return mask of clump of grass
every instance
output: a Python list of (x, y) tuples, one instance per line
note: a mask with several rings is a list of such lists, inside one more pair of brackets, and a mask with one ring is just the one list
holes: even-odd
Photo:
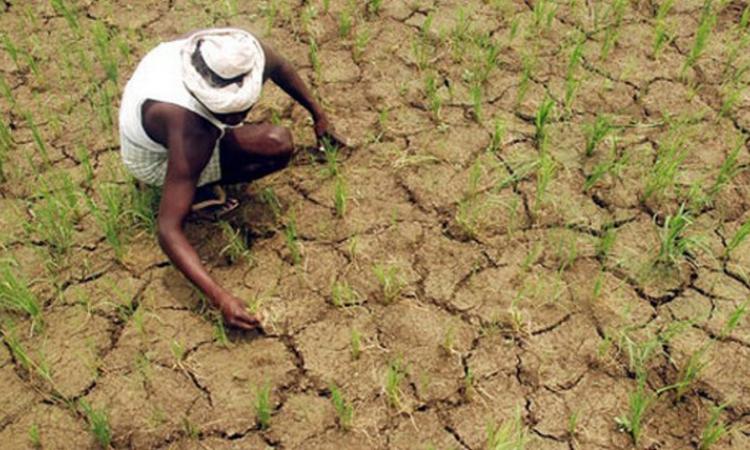
[(747, 219), (738, 229), (726, 245), (724, 254), (726, 258), (732, 255), (730, 254), (743, 243), (750, 235), (750, 219)]
[(608, 135), (614, 128), (606, 115), (598, 114), (593, 123), (583, 125), (583, 131), (586, 138), (586, 142), (585, 153), (586, 157), (591, 157), (598, 146)]
[(683, 65), (681, 71), (681, 75), (684, 75), (688, 68), (693, 67), (707, 46), (708, 40), (713, 30), (717, 17), (713, 10), (712, 4), (714, 0), (705, 0), (702, 10), (701, 16), (698, 28), (696, 32), (693, 44)]
[(400, 296), (405, 284), (398, 267), (393, 265), (385, 265), (377, 264), (373, 267), (373, 271), (381, 288), (381, 292), (383, 297), (383, 301), (387, 304), (391, 303)]
[(317, 42), (314, 37), (311, 36), (308, 46), (308, 55), (315, 74), (319, 80), (321, 76), (321, 65), (319, 55), (319, 48)]
[(702, 248), (703, 244), (699, 238), (685, 235), (686, 230), (693, 223), (683, 203), (675, 215), (667, 216), (659, 233), (660, 241), (659, 251), (655, 259), (654, 265), (659, 266), (672, 267), (678, 264), (685, 255), (696, 249)]
[(334, 206), (336, 213), (336, 217), (343, 218), (346, 212), (347, 200), (348, 195), (346, 183), (343, 176), (341, 175), (336, 177), (334, 185)]
[(32, 138), (39, 153), (42, 158), (43, 165), (47, 167), (52, 164), (51, 163), (47, 147), (36, 123), (31, 113), (27, 111), (24, 114), (25, 119), (30, 130), (32, 134)]
[(337, 281), (333, 283), (331, 290), (331, 299), (333, 304), (338, 307), (342, 307), (360, 304), (360, 294), (350, 286), (347, 282), (343, 281), (341, 282)]
[(496, 425), (491, 423), (487, 425), (486, 431), (487, 439), (485, 448), (492, 450), (523, 450), (531, 442), (531, 438), (528, 429), (523, 423), (519, 409), (517, 410), (513, 418)]
[(260, 428), (264, 430), (269, 428), (270, 424), (271, 415), (270, 392), (270, 383), (266, 382), (256, 390), (255, 398), (255, 413), (257, 422)]
[(660, 4), (655, 19), (655, 35), (652, 50), (653, 56), (656, 60), (658, 58), (663, 48), (671, 39), (668, 34), (666, 21), (666, 17), (674, 4), (674, 0), (666, 0)]
[(350, 430), (352, 426), (354, 410), (351, 404), (347, 402), (339, 388), (335, 384), (331, 383), (330, 387), (331, 399), (337, 414), (338, 423), (341, 428), (346, 431)]
[(618, 158), (616, 150), (615, 143), (613, 142), (612, 156), (608, 159), (601, 162), (594, 166), (591, 173), (586, 177), (583, 188), (584, 192), (587, 192), (596, 185), (596, 183), (606, 175), (611, 174), (617, 176), (627, 164), (629, 158), (627, 154), (625, 154)]
[(723, 162), (720, 168), (715, 181), (708, 191), (709, 198), (713, 199), (722, 191), (724, 187), (728, 185), (743, 169), (740, 165), (738, 160), (740, 152), (744, 149), (745, 139), (741, 137), (735, 147)]
[(728, 431), (727, 427), (721, 420), (721, 412), (729, 405), (723, 404), (716, 407), (712, 408), (710, 419), (701, 432), (699, 450), (708, 450), (711, 448), (725, 436), (727, 435)]
[(46, 185), (40, 197), (32, 210), (34, 220), (27, 225), (28, 230), (34, 232), (47, 244), (53, 260), (67, 253), (72, 246), (76, 223), (79, 221), (81, 215), (78, 206), (78, 201), (80, 194), (77, 188), (73, 183), (68, 174), (63, 172), (59, 177), (60, 186), (53, 187)]
[(117, 260), (121, 260), (124, 252), (124, 245), (123, 238), (127, 225), (124, 219), (126, 216), (126, 200), (120, 187), (113, 184), (106, 184), (99, 187), (98, 191), (102, 204), (101, 206), (96, 203), (89, 196), (88, 200), (90, 209), (96, 220), (103, 232), (107, 241), (113, 249)]
[(542, 149), (540, 157), (539, 156), (536, 172), (536, 178), (537, 184), (535, 197), (534, 210), (537, 211), (544, 201), (548, 187), (553, 178), (557, 168), (557, 163), (546, 149)]
[(400, 386), (406, 376), (406, 371), (399, 360), (394, 360), (389, 365), (386, 374), (385, 386), (384, 387), (387, 401), (390, 407), (395, 408), (400, 408), (402, 405), (402, 392)]
[(360, 62), (363, 54), (371, 38), (371, 33), (369, 29), (365, 28), (357, 31), (354, 39), (354, 43), (352, 49), (352, 56), (354, 61), (358, 63)]
[(524, 100), (532, 78), (534, 67), (536, 63), (535, 57), (531, 54), (521, 54), (521, 60), (522, 66), (521, 75), (517, 90), (516, 104), (520, 105)]
[(381, 9), (383, 0), (366, 0), (366, 5), (368, 13), (372, 15), (378, 15)]
[(546, 129), (548, 123), (555, 105), (555, 102), (547, 95), (540, 105), (535, 116), (535, 127), (536, 131), (535, 137), (539, 148), (543, 148), (546, 144), (548, 135)]
[(643, 197), (647, 199), (653, 196), (661, 197), (665, 192), (674, 186), (680, 168), (688, 153), (681, 139), (677, 138), (669, 137), (660, 142), (657, 154), (656, 161), (646, 180)]
[(30, 289), (27, 281), (21, 276), (17, 275), (13, 268), (16, 264), (9, 260), (2, 260), (0, 263), (0, 310), (16, 312), (28, 315), (32, 320), (32, 331), (42, 325), (42, 310), (41, 305), (35, 294)]
[(350, 343), (351, 347), (350, 352), (353, 360), (358, 360), (361, 355), (362, 346), (361, 345), (361, 333), (355, 328), (353, 328), (350, 333)]
[(42, 447), (41, 438), (39, 428), (37, 424), (33, 423), (28, 431), (29, 442), (32, 448), (37, 449), (41, 449)]
[(615, 420), (619, 427), (630, 435), (635, 445), (638, 446), (644, 424), (643, 421), (648, 410), (655, 400), (654, 396), (647, 391), (645, 375), (637, 377), (637, 382), (636, 389), (629, 394), (629, 409), (625, 415), (618, 416)]
[(101, 448), (106, 449), (110, 446), (112, 435), (110, 427), (108, 415), (104, 410), (93, 408), (86, 400), (82, 399), (78, 401), (83, 413), (87, 419), (92, 433), (101, 447)]
[(226, 257), (228, 262), (232, 264), (242, 260), (250, 262), (252, 258), (250, 250), (248, 248), (245, 240), (240, 229), (234, 229), (231, 224), (225, 221), (220, 221), (219, 225), (226, 244), (220, 251), (219, 254)]
[[(124, 212), (129, 218), (130, 224), (136, 228), (144, 229), (150, 234), (155, 234), (157, 228), (156, 211), (158, 211), (159, 205), (161, 198), (161, 192), (158, 188), (151, 186), (145, 186), (140, 189), (135, 182), (131, 182), (128, 197), (127, 206)], [(86, 160), (81, 163), (90, 167), (90, 163)]]
[(618, 39), (621, 25), (625, 10), (628, 4), (628, 0), (614, 0), (608, 13), (612, 22), (606, 29), (600, 53), (600, 60), (606, 60), (610, 52), (615, 45)]
[(298, 265), (301, 261), (301, 251), (298, 239), (296, 224), (296, 220), (293, 215), (288, 218), (284, 231), (284, 235), (287, 248), (289, 251), (294, 265)]
[(568, 114), (570, 114), (572, 109), (572, 105), (576, 95), (577, 90), (580, 84), (580, 80), (576, 76), (577, 69), (580, 65), (583, 58), (583, 46), (585, 42), (585, 38), (581, 37), (577, 41), (571, 52), (566, 72), (565, 81), (564, 107)]

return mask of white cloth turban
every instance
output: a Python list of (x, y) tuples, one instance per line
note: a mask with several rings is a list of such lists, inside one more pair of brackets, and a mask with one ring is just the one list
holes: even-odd
[[(190, 36), (182, 49), (183, 81), (187, 89), (211, 112), (225, 114), (245, 111), (258, 101), (261, 92), (265, 62), (265, 56), (258, 40), (246, 31), (230, 28), (202, 30)], [(207, 68), (219, 78), (209, 73), (201, 73), (194, 63), (194, 54), (199, 51)]]

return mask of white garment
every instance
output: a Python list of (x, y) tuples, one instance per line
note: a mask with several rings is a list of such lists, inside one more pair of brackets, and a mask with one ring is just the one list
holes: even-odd
[(146, 100), (151, 100), (175, 104), (198, 114), (216, 126), (220, 131), (212, 156), (200, 176), (198, 186), (218, 181), (221, 177), (219, 154), (219, 141), (228, 127), (219, 121), (187, 91), (182, 80), (182, 61), (181, 50), (187, 41), (183, 39), (162, 43), (152, 50), (142, 59), (125, 87), (119, 113), (119, 121), (121, 153), (124, 164), (134, 177), (148, 184), (160, 186), (164, 183), (167, 166), (167, 148), (151, 139), (143, 128), (142, 119), (142, 106)]

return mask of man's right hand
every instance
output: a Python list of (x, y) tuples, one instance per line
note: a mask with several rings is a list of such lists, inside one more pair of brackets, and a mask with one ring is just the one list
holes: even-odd
[(228, 295), (217, 301), (217, 307), (221, 312), (225, 323), (230, 326), (245, 330), (261, 329), (261, 324), (257, 317), (248, 313), (244, 302), (234, 296)]

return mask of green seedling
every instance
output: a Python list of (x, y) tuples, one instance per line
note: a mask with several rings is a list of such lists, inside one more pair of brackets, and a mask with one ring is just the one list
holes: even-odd
[(366, 1), (367, 9), (368, 13), (372, 15), (378, 15), (381, 9), (383, 0), (368, 0)]
[(361, 355), (362, 346), (361, 345), (361, 333), (357, 329), (353, 328), (350, 334), (350, 339), (351, 349), (350, 349), (352, 360), (358, 360)]
[(610, 252), (613, 247), (617, 237), (617, 233), (616, 229), (612, 227), (607, 227), (603, 232), (596, 246), (596, 256), (601, 259), (605, 259)]
[(728, 430), (725, 424), (721, 420), (721, 412), (728, 406), (726, 403), (712, 409), (710, 419), (701, 432), (699, 450), (709, 450), (727, 434)]
[(337, 281), (333, 283), (331, 290), (331, 299), (333, 304), (338, 307), (345, 307), (359, 304), (361, 300), (360, 294), (355, 290), (345, 281), (341, 282)]
[(343, 176), (341, 175), (336, 177), (334, 187), (334, 205), (337, 217), (343, 218), (346, 213), (347, 199), (347, 190), (346, 183)]
[(296, 220), (293, 215), (288, 218), (284, 231), (284, 235), (287, 248), (289, 251), (294, 265), (298, 265), (301, 261), (301, 251), (296, 228)]
[(712, 0), (705, 0), (703, 7), (699, 26), (695, 34), (694, 42), (682, 67), (681, 74), (683, 77), (687, 69), (695, 65), (695, 64), (702, 54), (706, 47), (716, 21), (717, 17), (712, 8)]
[(609, 118), (605, 115), (598, 114), (593, 123), (583, 125), (583, 131), (586, 138), (586, 142), (585, 153), (586, 157), (591, 157), (598, 146), (614, 128), (610, 122)]
[(281, 216), (281, 204), (275, 192), (272, 187), (267, 187), (262, 190), (260, 194), (260, 198), (262, 202), (268, 205), (271, 210), (275, 220), (279, 220)]
[(739, 326), (740, 322), (747, 312), (747, 308), (750, 301), (745, 301), (736, 308), (730, 315), (723, 327), (720, 333), (719, 338), (726, 338)]
[(80, 196), (79, 190), (73, 183), (68, 174), (63, 172), (59, 177), (60, 185), (55, 189), (47, 185), (39, 198), (32, 211), (35, 220), (27, 225), (28, 231), (34, 231), (44, 242), (48, 244), (51, 255), (54, 259), (66, 254), (72, 246), (76, 223), (80, 220), (81, 214), (78, 207), (78, 200)]
[(642, 431), (644, 418), (649, 408), (653, 403), (655, 399), (653, 395), (648, 392), (646, 388), (645, 376), (638, 376), (636, 389), (629, 394), (629, 408), (626, 414), (615, 418), (615, 421), (620, 428), (628, 433), (636, 446), (638, 446)]
[(325, 172), (328, 177), (336, 177), (340, 175), (340, 170), (339, 151), (338, 147), (334, 145), (325, 137), (322, 142), (322, 147), (325, 157), (326, 163), (326, 167)]
[(373, 271), (380, 285), (383, 298), (383, 301), (387, 304), (391, 303), (400, 296), (405, 284), (403, 279), (400, 275), (400, 271), (397, 266), (376, 264), (373, 268)]
[(726, 258), (730, 257), (732, 252), (738, 248), (750, 235), (750, 219), (747, 219), (738, 229), (726, 245), (724, 255)]
[(542, 149), (546, 144), (548, 135), (546, 129), (556, 102), (547, 95), (540, 105), (535, 116), (535, 126), (536, 132), (535, 136), (538, 148)]
[(715, 182), (708, 190), (708, 194), (711, 199), (715, 198), (744, 168), (740, 166), (738, 159), (741, 151), (745, 148), (745, 143), (744, 138), (738, 140), (737, 144), (724, 161), (721, 166)]
[(314, 37), (310, 37), (308, 49), (308, 55), (312, 66), (314, 71), (317, 78), (320, 79), (321, 75), (321, 65), (319, 57), (319, 48), (317, 43)]
[(685, 255), (697, 249), (703, 248), (703, 244), (699, 238), (685, 235), (686, 231), (692, 223), (691, 219), (683, 204), (675, 215), (666, 217), (659, 233), (660, 241), (659, 253), (656, 257), (654, 264), (668, 267), (672, 267), (678, 264)]
[(595, 166), (590, 174), (586, 178), (583, 188), (584, 192), (587, 192), (596, 185), (597, 182), (602, 179), (605, 175), (610, 174), (614, 176), (618, 176), (629, 160), (627, 153), (618, 159), (617, 155), (616, 142), (613, 141), (612, 155), (610, 159), (601, 162)]
[(28, 433), (29, 443), (33, 449), (41, 449), (42, 447), (41, 438), (39, 428), (37, 424), (33, 423), (29, 429)]
[(485, 448), (489, 450), (524, 450), (531, 441), (531, 438), (528, 429), (523, 423), (520, 410), (517, 410), (513, 418), (496, 425), (489, 423), (486, 428), (487, 440)]
[(475, 391), (474, 382), (474, 376), (473, 372), (470, 367), (467, 366), (465, 372), (463, 379), (463, 395), (466, 401), (470, 401), (473, 399)]
[(234, 229), (231, 224), (225, 221), (220, 221), (219, 225), (226, 244), (220, 251), (219, 254), (226, 257), (227, 261), (231, 264), (244, 260), (249, 263), (252, 259), (250, 251), (240, 229)]
[(557, 164), (548, 151), (543, 150), (538, 160), (536, 176), (537, 180), (534, 208), (536, 212), (545, 200), (546, 193), (550, 183), (553, 178), (557, 168)]
[(494, 126), (489, 146), (488, 145), (487, 151), (494, 154), (499, 154), (506, 134), (506, 124), (500, 118), (496, 118), (494, 122)]
[(89, 208), (103, 232), (107, 241), (115, 252), (115, 256), (117, 260), (121, 260), (124, 254), (123, 239), (124, 234), (127, 228), (124, 218), (126, 218), (126, 202), (122, 191), (119, 186), (112, 184), (106, 184), (99, 187), (98, 191), (103, 205), (97, 205), (89, 196), (87, 199), (89, 204)]
[(270, 383), (267, 382), (257, 389), (255, 396), (255, 413), (257, 422), (259, 427), (264, 430), (269, 428), (270, 424), (271, 414), (270, 391)]
[(518, 85), (517, 92), (516, 104), (519, 105), (523, 102), (530, 84), (535, 64), (535, 59), (533, 55), (527, 54), (522, 54), (521, 57), (522, 66), (521, 77)]
[(625, 10), (628, 4), (628, 0), (614, 0), (610, 8), (608, 15), (612, 18), (612, 22), (606, 29), (600, 53), (600, 60), (606, 60), (610, 52), (615, 45), (618, 39), (621, 25)]
[(14, 268), (17, 264), (9, 260), (0, 261), (0, 311), (10, 311), (28, 315), (32, 321), (32, 331), (42, 325), (42, 310), (41, 305), (35, 294), (30, 289), (27, 281), (21, 276), (16, 274)]
[(335, 384), (331, 383), (330, 388), (332, 402), (336, 411), (339, 426), (345, 431), (350, 430), (352, 426), (354, 413), (352, 405), (345, 399), (340, 389)]
[(109, 448), (111, 442), (112, 434), (109, 423), (109, 419), (107, 413), (102, 410), (93, 408), (86, 400), (82, 399), (79, 402), (81, 409), (89, 424), (92, 433), (103, 450)]
[(663, 48), (671, 39), (668, 34), (666, 20), (666, 18), (674, 3), (674, 0), (666, 0), (660, 4), (655, 19), (655, 36), (652, 51), (654, 58), (658, 58)]
[(436, 80), (434, 72), (429, 72), (425, 74), (424, 83), (424, 91), (429, 107), (433, 114), (436, 120), (440, 120), (440, 112), (442, 105), (442, 99), (438, 92), (438, 84)]
[(338, 25), (339, 38), (345, 38), (350, 35), (353, 23), (353, 19), (351, 13), (348, 9), (345, 9), (339, 14)]
[(144, 230), (151, 234), (155, 234), (157, 230), (157, 222), (156, 213), (158, 210), (161, 199), (161, 190), (152, 186), (144, 186), (140, 189), (133, 179), (129, 184), (130, 188), (128, 194), (129, 200), (124, 212), (128, 217), (130, 222), (135, 228), (139, 228)]
[(643, 197), (647, 199), (653, 196), (660, 198), (668, 190), (674, 187), (679, 170), (688, 153), (683, 143), (680, 139), (672, 138), (668, 138), (661, 142), (657, 151), (657, 158), (655, 163), (646, 180)]
[(352, 57), (355, 62), (359, 62), (362, 60), (362, 56), (371, 38), (371, 31), (367, 28), (363, 28), (356, 33), (352, 50)]
[(113, 44), (116, 45), (110, 32), (102, 21), (95, 21), (91, 29), (94, 40), (94, 50), (109, 80), (116, 84), (118, 79), (118, 57), (112, 50)]
[(32, 133), (32, 138), (45, 166), (49, 166), (51, 162), (47, 148), (43, 138), (30, 112), (25, 112), (24, 116), (28, 126)]
[(533, 21), (532, 24), (532, 29), (535, 35), (539, 35), (543, 31), (549, 29), (556, 13), (557, 5), (553, 2), (549, 0), (540, 0), (535, 3), (532, 12)]
[(8, 102), (8, 106), (14, 107), (16, 102), (11, 88), (4, 77), (0, 75), (0, 93)]
[(401, 384), (406, 377), (406, 373), (404, 368), (399, 360), (395, 360), (390, 363), (386, 373), (385, 387), (384, 388), (389, 406), (393, 408), (401, 408), (403, 400), (402, 397)]
[(470, 89), (470, 96), (472, 104), (472, 116), (476, 122), (481, 123), (482, 119), (482, 108), (483, 94), (481, 85), (478, 83), (474, 83)]

